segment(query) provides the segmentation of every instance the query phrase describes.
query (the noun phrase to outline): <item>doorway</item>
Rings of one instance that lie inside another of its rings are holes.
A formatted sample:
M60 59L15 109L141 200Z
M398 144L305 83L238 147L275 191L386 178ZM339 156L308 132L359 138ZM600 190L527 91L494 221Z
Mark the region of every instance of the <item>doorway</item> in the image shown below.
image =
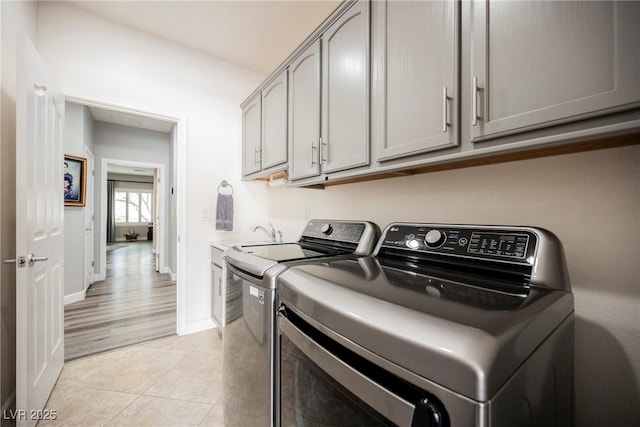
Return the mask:
M186 116L173 112L159 111L151 107L134 106L122 102L81 94L67 93L67 101L100 110L104 113L117 116L120 121L132 120L141 124L142 127L151 122L163 122L170 125L170 139L171 163L169 167L163 169L147 164L142 166L153 166L160 179L160 185L169 199L165 207L159 206L160 217L154 220L152 244L158 247L154 255L153 261L156 271L169 274L171 280L175 281L175 294L176 308L174 320L175 329L179 335L186 334L186 293L183 267L186 263L184 252L179 242L179 236L184 233L186 212L184 192L186 177ZM94 277L96 281L105 279L107 256L106 227L97 223L107 216L98 210L105 210L107 205L96 200L96 204L100 203L100 207L96 206L95 242L96 268ZM96 173L96 186L107 186L101 167L100 174ZM104 161L96 153L96 167ZM130 162L128 166L139 167L141 162ZM123 163L121 159L108 159L112 163ZM102 199L106 191L100 191Z
M103 157L101 161L100 175L101 215L100 242L99 278L104 278L106 270L106 249L109 244L121 241L148 240L152 242L151 247L154 257L155 271L161 273L170 275L176 281L171 245L176 243L169 230L175 228L172 217L166 213L171 210L170 203L171 197L168 193L165 164L160 164L108 158Z

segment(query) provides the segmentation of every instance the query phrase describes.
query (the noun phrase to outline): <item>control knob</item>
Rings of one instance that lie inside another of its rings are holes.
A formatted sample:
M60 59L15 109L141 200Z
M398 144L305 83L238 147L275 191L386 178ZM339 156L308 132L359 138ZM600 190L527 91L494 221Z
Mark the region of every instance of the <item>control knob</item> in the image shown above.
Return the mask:
M333 228L331 224L326 224L322 226L321 231L324 235L328 236L332 234L333 230Z
M446 234L437 229L433 229L426 233L425 238L425 243L428 248L437 248L443 245L446 239Z

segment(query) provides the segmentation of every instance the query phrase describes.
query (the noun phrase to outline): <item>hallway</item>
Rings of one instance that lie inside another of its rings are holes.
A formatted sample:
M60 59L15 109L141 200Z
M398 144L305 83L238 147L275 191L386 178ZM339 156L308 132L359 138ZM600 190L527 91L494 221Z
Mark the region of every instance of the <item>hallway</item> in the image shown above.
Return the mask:
M65 306L65 361L174 334L176 333L176 283L166 274L155 273L155 257L152 253L152 244L149 240L115 244L107 254L106 280L95 283L88 289L84 300Z

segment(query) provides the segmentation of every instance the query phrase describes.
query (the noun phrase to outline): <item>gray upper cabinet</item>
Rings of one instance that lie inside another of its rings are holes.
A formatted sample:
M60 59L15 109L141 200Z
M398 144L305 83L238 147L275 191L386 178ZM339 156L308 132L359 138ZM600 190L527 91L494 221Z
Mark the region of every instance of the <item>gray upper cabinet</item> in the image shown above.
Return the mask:
M262 140L261 165L263 170L269 169L287 162L287 71L285 70L262 91Z
M552 155L554 147L571 150L580 143L585 150L596 144L623 144L623 140L610 141L606 138L637 132L640 121L640 1L605 1L379 0L346 0L243 102L243 173L249 180L287 168L291 186L327 185L405 173L425 172L435 165L457 163L482 157L492 162L508 158L503 154L535 152ZM281 151L284 139L288 144L287 152Z
M289 65L289 151L290 155L289 170L289 179L294 180L319 175L320 119L320 41L318 40L311 45Z
M287 160L287 73L285 69L259 93L253 97L250 101L243 104L243 162L242 166L243 176L258 177L285 169Z
M242 168L243 176L261 171L260 155L261 143L261 97L259 94L247 104L243 108L242 112L243 116L243 159Z
M637 2L583 1L571 2L545 1L506 2L473 1L471 7L471 75L462 77L467 79L471 93L471 137L476 141L610 113L638 106L640 99L640 8Z
M323 96L322 119L321 164L323 173L329 173L369 164L369 48L370 42L369 1L358 1L350 8L325 31L322 37L322 90Z
M373 2L372 58L373 78L373 142L377 148L377 160L382 161L459 145L458 119L458 75L460 6L458 2L444 0L423 2L409 1Z

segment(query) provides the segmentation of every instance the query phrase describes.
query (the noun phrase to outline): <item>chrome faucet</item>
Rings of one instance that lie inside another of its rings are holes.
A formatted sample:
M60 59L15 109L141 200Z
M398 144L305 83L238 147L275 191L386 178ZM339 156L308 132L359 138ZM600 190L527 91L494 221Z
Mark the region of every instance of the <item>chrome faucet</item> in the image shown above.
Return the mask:
M271 223L268 223L270 229L268 229L260 225L258 225L253 228L253 232L255 232L259 229L261 229L267 233L270 236L271 242L276 242L276 233L277 233L275 229ZM280 235L281 237L281 233L280 231Z

